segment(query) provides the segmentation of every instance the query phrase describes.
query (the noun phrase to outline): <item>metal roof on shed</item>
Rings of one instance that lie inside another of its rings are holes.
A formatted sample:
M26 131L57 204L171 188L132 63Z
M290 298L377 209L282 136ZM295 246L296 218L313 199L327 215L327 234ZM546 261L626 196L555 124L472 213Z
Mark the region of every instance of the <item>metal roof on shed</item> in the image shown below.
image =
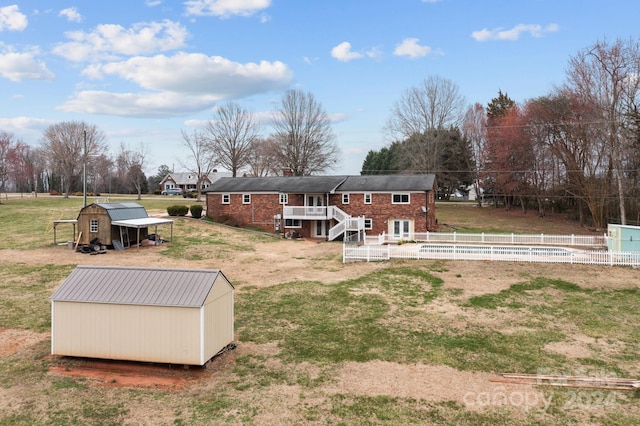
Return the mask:
M207 187L203 192L252 192L250 193L263 192L300 193L328 193L333 191L347 178L345 176L270 176L268 177L231 177L221 178Z
M220 270L147 268L97 266L78 266L53 293L50 300L55 301L139 305L185 307L202 307L205 301L219 275L225 276Z
M145 209L142 205L132 202L124 202L122 203L97 203L95 204L105 209L112 221L115 220L123 220L143 218L149 217Z

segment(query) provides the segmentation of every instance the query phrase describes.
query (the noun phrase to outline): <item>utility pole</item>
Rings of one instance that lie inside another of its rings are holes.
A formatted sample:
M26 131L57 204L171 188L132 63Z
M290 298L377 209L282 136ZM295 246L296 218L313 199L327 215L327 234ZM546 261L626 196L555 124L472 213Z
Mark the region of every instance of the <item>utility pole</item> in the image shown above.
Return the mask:
M84 135L84 144L83 167L83 207L87 207L87 177L86 173L87 153L87 148L86 129L83 131Z

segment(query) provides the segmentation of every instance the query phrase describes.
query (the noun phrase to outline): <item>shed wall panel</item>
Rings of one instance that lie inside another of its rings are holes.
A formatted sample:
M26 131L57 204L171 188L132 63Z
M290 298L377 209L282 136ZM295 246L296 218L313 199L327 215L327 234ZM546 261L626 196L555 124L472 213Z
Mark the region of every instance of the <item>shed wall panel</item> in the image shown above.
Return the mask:
M53 307L53 314L55 318L54 335L52 346L52 354L58 355L180 364L201 365L200 356L200 308L167 307L68 302L56 301Z
M221 274L212 289L211 293L207 299L204 306L204 331L205 335L204 344L204 362L211 358L227 345L234 340L233 323L234 313L233 311L234 299L233 289Z

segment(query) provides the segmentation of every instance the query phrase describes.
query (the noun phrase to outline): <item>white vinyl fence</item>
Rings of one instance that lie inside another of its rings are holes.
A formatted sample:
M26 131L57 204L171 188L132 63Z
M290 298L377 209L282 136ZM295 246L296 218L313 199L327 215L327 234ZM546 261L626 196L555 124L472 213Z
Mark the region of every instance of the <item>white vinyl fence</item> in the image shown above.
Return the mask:
M640 266L640 253L618 253L606 251L586 250L576 250L557 247L521 246L489 246L485 245L429 244L375 245L371 244L359 245L347 242L343 246L343 263L362 261L381 261L393 258L412 259L445 260L479 260L523 262L585 264L618 266Z
M520 245L549 245L599 247L607 247L607 238L605 234L595 235L564 235L542 234L498 234L476 233L451 233L427 232L425 233L413 233L403 237L395 236L383 233L378 236L367 236L366 242L369 244L376 244L381 245L390 243L407 242L415 242L456 243L501 244Z

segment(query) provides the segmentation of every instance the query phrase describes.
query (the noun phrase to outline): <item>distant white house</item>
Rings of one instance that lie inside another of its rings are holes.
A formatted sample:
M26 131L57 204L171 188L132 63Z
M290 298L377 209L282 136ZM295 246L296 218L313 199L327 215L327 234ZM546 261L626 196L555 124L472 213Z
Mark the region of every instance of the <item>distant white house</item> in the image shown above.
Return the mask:
M476 185L472 184L461 190L456 189L452 194L452 198L456 200L462 200L477 201ZM484 196L484 189L480 187L479 189L481 200Z
M181 188L186 192L197 189L198 181L198 174L195 172L173 172L168 174L160 183L160 190L162 191L173 188ZM202 190L214 182L223 177L232 177L232 172L219 172L215 169L213 172L203 177L200 182L200 189Z
M471 201L477 201L476 184L471 184L473 185L469 185L466 189L468 192L468 200ZM480 195L482 201L484 198L484 189L481 187L478 188Z

